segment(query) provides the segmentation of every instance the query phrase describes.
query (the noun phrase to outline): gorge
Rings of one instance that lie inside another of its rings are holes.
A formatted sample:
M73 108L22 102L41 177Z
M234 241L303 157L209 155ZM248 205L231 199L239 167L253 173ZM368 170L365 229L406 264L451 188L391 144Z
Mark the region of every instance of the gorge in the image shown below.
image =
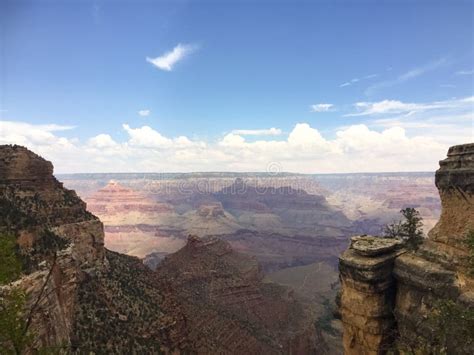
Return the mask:
M233 251L228 243L220 240L189 237L185 247L170 256L154 272L147 268L139 259L107 250L104 246L103 222L86 210L85 205L73 191L65 189L53 175L53 165L24 147L5 145L0 147L0 228L2 241L13 235L22 267L20 274L0 287L2 317L16 311L16 302L10 303L15 292L23 292L27 298L20 316L14 318L15 329L20 329L20 337L2 328L1 351L34 352L101 352L124 353L130 351L149 353L222 353L235 351L249 353L320 353L326 351L326 346L306 307L296 299L288 288L273 284L265 284L258 264L254 258ZM149 213L161 213L153 209Z

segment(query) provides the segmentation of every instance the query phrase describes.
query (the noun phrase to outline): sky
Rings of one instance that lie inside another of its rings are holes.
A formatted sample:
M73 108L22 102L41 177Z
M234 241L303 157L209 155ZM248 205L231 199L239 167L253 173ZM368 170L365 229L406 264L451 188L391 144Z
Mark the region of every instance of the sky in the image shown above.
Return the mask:
M131 1L79 0L47 1L1 0L0 8L0 144L18 144L26 146L54 163L57 173L101 172L284 171L306 173L409 171L434 171L450 145L474 142L474 1L368 1L268 1Z

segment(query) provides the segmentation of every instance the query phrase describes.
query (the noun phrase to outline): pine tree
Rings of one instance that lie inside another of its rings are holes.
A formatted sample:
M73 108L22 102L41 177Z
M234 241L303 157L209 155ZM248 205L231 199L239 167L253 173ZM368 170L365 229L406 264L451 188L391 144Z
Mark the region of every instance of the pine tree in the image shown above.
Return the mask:
M414 208L408 207L400 211L403 217L402 221L395 222L389 225L385 226L384 231L384 236L392 238L401 238L409 249L416 250L423 241L422 218L419 212Z

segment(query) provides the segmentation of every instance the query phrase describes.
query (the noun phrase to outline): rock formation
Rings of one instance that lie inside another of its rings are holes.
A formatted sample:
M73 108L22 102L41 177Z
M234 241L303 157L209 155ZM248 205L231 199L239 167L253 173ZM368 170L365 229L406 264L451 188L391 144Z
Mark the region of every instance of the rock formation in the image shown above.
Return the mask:
M85 205L73 191L67 190L52 175L53 169L50 163L21 146L0 146L0 238L5 238L7 233L15 236L23 266L20 278L6 285L0 285L0 302L4 302L13 288L23 290L27 297L24 314L31 322L29 328L33 341L28 344L29 352L126 353L276 353L290 353L294 354L323 353L326 347L311 317L287 288L263 283L259 267L255 260L233 251L227 243L213 239L205 240L192 237L183 249L167 257L154 273L138 259L109 251L103 246L104 234L101 222L85 209ZM12 340L0 338L0 353L12 351ZM147 205L147 210L157 211Z
M469 249L467 242L468 233L474 230L474 143L451 147L448 152L448 158L440 162L435 181L441 197L442 211L439 221L430 232L428 237L416 251L400 249L396 240L384 240L375 237L357 238L340 258L340 274L342 289L340 306L344 330L344 348L346 354L382 354L391 349L413 352L470 354L474 353L474 316L474 286L472 258L474 251Z
M206 238L190 237L186 246L177 252L166 257L157 268L156 273L160 279L167 282L178 294L178 301L182 307L191 331L189 335L198 353L276 354L281 353L301 354L322 353L326 352L326 347L308 312L294 296L292 291L282 286L270 283L262 283L263 275L255 258L235 252L227 242L217 238Z
M82 270L101 266L104 262L103 233L102 223L85 209L85 203L78 198L74 191L64 189L54 177L52 164L21 146L0 146L0 234L13 233L17 236L17 241L24 266L25 276L15 282L15 286L25 289L28 296L28 308L32 308L34 300L40 300L32 317L31 328L36 335L34 346L47 346L61 344L70 345L70 337L74 324L74 314L78 289L77 285L83 275Z
M396 289L395 280L392 274L394 260L400 253L398 241L367 236L352 237L351 247L341 255L339 263L341 286L340 312L344 326L343 339L345 354L379 354L381 349L388 349L393 339L392 331L395 321L392 312L394 304Z
M184 245L185 239L176 237L176 233L172 232L179 219L178 215L174 211L171 205L152 200L143 194L120 184L115 181L110 181L107 185L86 199L88 210L98 216L105 225L105 246L111 250L142 258L148 254L157 251L170 253L175 251Z

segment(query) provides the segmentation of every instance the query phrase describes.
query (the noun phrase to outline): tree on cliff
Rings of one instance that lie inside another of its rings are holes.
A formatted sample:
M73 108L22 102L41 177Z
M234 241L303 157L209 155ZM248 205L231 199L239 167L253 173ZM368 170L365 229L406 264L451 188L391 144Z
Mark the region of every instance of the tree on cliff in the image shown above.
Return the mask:
M30 326L33 318L45 293L46 287L52 275L52 272L56 262L56 253L54 253L49 271L37 297L29 308L27 314L25 308L27 301L27 294L19 287L10 285L3 287L2 286L16 280L20 277L22 270L22 261L18 253L15 234L9 233L0 233L0 350L0 354L7 354L11 353L20 354L24 353L25 349L32 343L34 334L30 330Z
M400 211L403 217L402 221L394 222L384 227L384 236L394 238L400 238L405 241L406 245L410 249L417 249L423 240L423 233L422 226L423 228L422 218L419 212L414 208L408 207Z
M23 315L26 298L25 293L18 288L13 287L0 289L0 353L10 353L12 348L16 354L21 354L31 339L29 333L25 332L26 322ZM5 233L0 235L0 286L15 280L20 276L22 268L21 260L18 256L16 248L16 241L14 235Z

